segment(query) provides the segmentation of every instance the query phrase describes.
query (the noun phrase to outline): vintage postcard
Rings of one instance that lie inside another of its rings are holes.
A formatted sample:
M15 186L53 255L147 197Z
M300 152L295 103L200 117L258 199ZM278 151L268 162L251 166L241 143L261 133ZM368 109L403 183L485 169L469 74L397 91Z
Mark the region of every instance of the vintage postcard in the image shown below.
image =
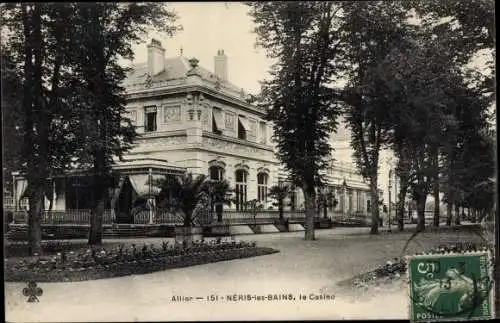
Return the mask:
M317 320L400 319L418 322L490 320L498 313L495 278L497 201L494 1L464 1L414 1L169 2L21 3L0 4L2 24L1 53L5 321L10 322L65 322L271 320Z

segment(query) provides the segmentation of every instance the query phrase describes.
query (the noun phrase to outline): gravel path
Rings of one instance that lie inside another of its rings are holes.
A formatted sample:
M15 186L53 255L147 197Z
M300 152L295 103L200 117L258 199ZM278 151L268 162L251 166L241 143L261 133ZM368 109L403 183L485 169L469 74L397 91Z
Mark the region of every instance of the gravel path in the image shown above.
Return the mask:
M114 321L201 320L316 319L407 319L407 303L406 288L403 281L375 288L365 295L354 295L337 286L337 282L384 263L388 259L399 256L410 233L383 233L377 236L367 235L367 228L338 228L330 230L317 230L317 241L303 241L303 232L242 236L237 239L255 241L262 246L267 246L280 250L277 254L164 271L143 275L93 281L69 283L48 283L39 285L44 291L39 303L27 303L21 292L23 283L5 283L6 320L11 322L56 321ZM408 247L408 253L445 240L465 239L463 233L437 234L420 234ZM296 301L276 300L229 301L227 297L234 294L249 294L257 296L271 294L293 294ZM217 295L220 301L194 300L188 302L172 302L172 296L197 296L205 298L210 295ZM335 296L335 300L309 300L310 294L326 294ZM140 239L137 244L158 242L162 239ZM299 294L306 295L307 300L299 301Z

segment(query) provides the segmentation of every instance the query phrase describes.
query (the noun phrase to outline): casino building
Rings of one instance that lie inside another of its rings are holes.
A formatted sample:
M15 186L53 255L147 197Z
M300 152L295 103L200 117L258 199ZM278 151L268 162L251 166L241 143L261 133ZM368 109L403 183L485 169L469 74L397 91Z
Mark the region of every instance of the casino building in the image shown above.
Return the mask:
M148 184L148 178L187 172L208 175L212 180L227 179L235 191L236 203L231 203L230 209L241 210L246 201L257 199L268 209L273 207L272 202L267 196L269 188L288 181L288 177L274 155L274 146L272 140L272 125L265 120L265 111L251 104L245 90L231 83L228 77L228 56L220 49L214 57L214 72L204 68L196 58L185 58L182 53L175 57L165 57L165 50L160 42L154 39L147 45L148 55L147 62L133 66L124 84L127 92L127 112L140 134L133 149L127 154L125 162L118 162L114 169L122 176L110 205L111 213L125 216L130 210L135 196L155 189ZM326 189L334 193L339 203L332 211L346 214L365 213L371 208L368 187L352 164L348 131L341 125L337 133L332 135L331 141L335 149L335 159L325 173L328 184ZM88 209L86 194L88 190L85 177L75 174L55 179L53 210ZM303 209L303 198L299 188L290 197L290 209ZM21 175L14 178L16 184L14 200L18 202L26 183Z

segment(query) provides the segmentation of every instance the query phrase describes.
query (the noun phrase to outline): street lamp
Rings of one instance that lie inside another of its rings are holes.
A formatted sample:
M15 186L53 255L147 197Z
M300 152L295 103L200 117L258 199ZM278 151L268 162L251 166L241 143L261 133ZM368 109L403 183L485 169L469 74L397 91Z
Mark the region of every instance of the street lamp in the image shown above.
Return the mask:
M388 216L388 232L391 232L391 198L392 180L392 175L393 171L391 168L389 171L388 194Z
M345 178L344 179L342 185L342 214L344 218L346 215L346 198L347 184Z

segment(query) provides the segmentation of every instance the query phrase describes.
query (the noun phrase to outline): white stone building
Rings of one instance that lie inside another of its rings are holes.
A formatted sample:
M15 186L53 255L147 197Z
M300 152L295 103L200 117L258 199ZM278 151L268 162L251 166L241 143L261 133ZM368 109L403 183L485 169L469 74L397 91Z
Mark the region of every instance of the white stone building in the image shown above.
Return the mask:
M127 112L140 134L135 146L126 156L127 162L118 164L114 167L122 176L110 207L117 213L127 213L132 206L130 201L136 196L152 189L147 183L149 177L168 174L178 174L185 171L197 174L206 174L212 179L227 179L235 191L237 203L233 203L230 208L240 210L245 201L258 199L268 208L272 207L272 202L266 195L270 187L287 181L287 175L275 157L272 139L272 125L265 120L265 112L247 101L248 96L243 89L232 84L228 78L229 61L224 51L220 50L214 58L214 72L208 71L196 58L188 59L182 55L166 58L164 49L159 41L153 40L148 45L148 62L133 66L124 84L127 92ZM330 168L326 170L327 189L334 193L339 203L333 211L347 213L366 213L370 207L368 187L356 170L352 162L348 133L341 125L338 133L332 136L332 144L336 148ZM56 179L54 187L55 199L53 210L66 210L76 208L87 208L82 180L67 178ZM302 209L304 200L298 188L290 199L292 209ZM23 188L19 187L16 191L17 200ZM24 180L18 177L18 188Z

